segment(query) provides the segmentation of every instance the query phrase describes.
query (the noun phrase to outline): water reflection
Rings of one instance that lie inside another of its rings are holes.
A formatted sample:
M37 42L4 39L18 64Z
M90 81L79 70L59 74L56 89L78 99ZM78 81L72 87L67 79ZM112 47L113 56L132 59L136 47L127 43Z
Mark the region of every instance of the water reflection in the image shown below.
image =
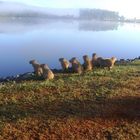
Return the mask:
M103 21L89 21L91 22L87 21L82 21L84 22L79 22L79 30L86 31L104 31L113 30L117 30L119 25L119 23L117 22Z
M50 30L51 29L59 29L57 30L63 29L61 30L67 29L67 30L71 28L71 29L75 29L81 31L100 31L117 30L119 25L119 23L118 22L100 21L86 21L80 20L76 21L72 20L51 20L36 18L20 18L16 19L13 17L14 18L6 19L0 19L0 33L20 33L33 31L37 29L41 29L45 27L46 28Z
M83 63L82 56L86 54L91 57L92 53L95 52L100 56L107 57L116 56L118 59L123 58L133 58L139 56L140 49L139 45L140 41L139 37L140 31L139 25L134 26L133 24L124 24L123 26L118 23L110 22L93 22L82 21L66 20L63 21L59 20L33 19L26 19L20 18L22 19L8 19L8 23L6 19L0 20L0 68L1 66L0 73L0 77L2 76L15 75L19 73L23 73L25 72L32 71L32 67L27 63L32 59L37 59L41 63L46 63L52 68L59 68L61 67L58 60L60 57L64 57L68 59L75 56ZM103 32L96 32L101 31Z

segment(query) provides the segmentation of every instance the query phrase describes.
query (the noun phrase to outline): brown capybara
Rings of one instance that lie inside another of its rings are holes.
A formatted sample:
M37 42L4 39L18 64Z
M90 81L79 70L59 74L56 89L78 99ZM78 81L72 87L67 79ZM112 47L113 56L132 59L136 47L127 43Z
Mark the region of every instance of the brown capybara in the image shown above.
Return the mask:
M92 70L92 62L88 56L89 55L85 55L83 56L84 64L83 63L84 70L88 71Z
M98 60L99 59L102 57L97 57L97 55L98 54L94 53L92 55L92 67L99 67L100 66Z
M83 68L78 60L74 57L70 60L71 65L72 63L72 68L73 72L81 74L83 72Z
M113 57L109 59L104 59L102 58L98 59L98 64L99 62L100 67L107 67L109 70L112 69L117 59L114 57Z
M59 60L61 64L63 71L69 70L68 69L70 64L69 61L64 58L59 58Z
M37 76L41 76L43 73L43 71L40 64L35 60L28 61L30 62L28 63L32 64L34 71L34 72Z
M45 80L49 80L54 79L54 74L50 69L47 64L41 64L41 65L43 72L43 77Z

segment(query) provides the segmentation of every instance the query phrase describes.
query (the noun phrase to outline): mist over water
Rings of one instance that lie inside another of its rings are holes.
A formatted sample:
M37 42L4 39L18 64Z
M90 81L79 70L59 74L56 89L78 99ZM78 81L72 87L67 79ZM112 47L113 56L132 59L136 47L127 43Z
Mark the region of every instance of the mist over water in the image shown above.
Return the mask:
M131 23L127 24L123 24L118 22L100 21L90 20L92 21L78 20L50 20L35 18L19 18L17 19L11 18L7 19L2 19L0 23L0 68L0 77L7 76L15 75L21 73L33 71L32 67L29 63L29 60L35 59L41 63L46 63L52 68L60 68L60 64L58 60L60 57L64 57L68 60L73 57L77 57L83 64L82 56L86 54L91 57L92 53L96 53L100 56L105 57L110 57L114 56L119 59L124 58L134 58L140 55L140 41L139 37L140 31L140 25Z

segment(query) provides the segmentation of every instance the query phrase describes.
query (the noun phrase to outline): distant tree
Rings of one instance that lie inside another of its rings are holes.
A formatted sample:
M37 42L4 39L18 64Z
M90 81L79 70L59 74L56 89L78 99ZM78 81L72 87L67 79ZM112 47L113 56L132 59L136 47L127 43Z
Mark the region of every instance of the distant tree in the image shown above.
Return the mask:
M82 19L89 19L104 20L119 20L119 13L117 12L105 10L95 9L81 9L80 12L79 18Z

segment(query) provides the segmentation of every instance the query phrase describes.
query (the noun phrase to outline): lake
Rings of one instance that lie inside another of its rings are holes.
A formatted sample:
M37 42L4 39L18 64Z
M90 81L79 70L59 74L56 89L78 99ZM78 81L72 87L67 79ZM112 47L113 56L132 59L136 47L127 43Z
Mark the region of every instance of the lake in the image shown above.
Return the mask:
M46 63L52 68L60 69L60 64L58 60L61 56L69 60L71 57L76 57L83 63L82 56L86 54L91 57L92 53L96 53L100 56L105 57L110 57L114 56L119 59L123 58L125 59L130 58L134 58L140 56L140 24L128 23L107 22L95 21L61 20L54 20L38 19L34 18L34 19L27 18L25 19L21 18L17 19L12 18L10 19L0 19L0 77L15 75L22 73L33 71L32 67L29 63L30 60L35 59L41 63Z

